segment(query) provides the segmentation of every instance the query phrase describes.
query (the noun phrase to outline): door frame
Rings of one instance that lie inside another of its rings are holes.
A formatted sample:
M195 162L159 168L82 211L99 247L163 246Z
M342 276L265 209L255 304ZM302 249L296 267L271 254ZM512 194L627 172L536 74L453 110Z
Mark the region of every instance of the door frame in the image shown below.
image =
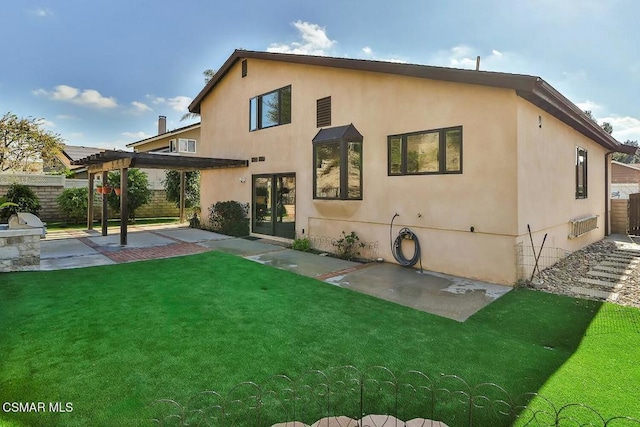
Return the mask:
M294 239L295 237L295 215L293 222L287 223L286 227L283 227L283 223L279 225L277 220L278 204L277 198L278 178L283 177L293 178L296 182L296 176L295 172L287 172L285 173L273 173L253 174L251 177L251 203L252 207L251 212L251 232L257 234L262 234L276 237ZM256 202L257 197L255 181L260 178L267 178L271 180L271 191L269 205L267 208L271 213L270 225L264 224L257 227L255 221L257 216L256 212L258 204ZM296 203L294 194L294 213Z

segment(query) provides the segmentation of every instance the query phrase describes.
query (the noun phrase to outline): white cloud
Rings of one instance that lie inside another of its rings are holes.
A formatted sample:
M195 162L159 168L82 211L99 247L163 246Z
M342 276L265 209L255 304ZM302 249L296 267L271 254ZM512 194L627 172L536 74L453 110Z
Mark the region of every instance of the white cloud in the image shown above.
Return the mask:
M58 101L70 102L78 105L94 107L95 108L113 108L118 106L117 101L112 97L103 97L97 90L91 89L82 90L66 85L58 85L51 91L40 89L34 90L33 93L38 96L44 96L50 99Z
M62 114L55 117L59 118L57 119L66 120L74 120L78 118L78 117L72 115L68 115Z
M284 43L272 43L267 49L268 52L301 54L323 56L329 55L329 50L336 44L336 40L331 40L327 35L324 27L320 27L319 25L301 21L296 21L293 24L300 33L301 41L288 44Z
M34 9L28 10L28 13L34 16L43 18L49 16L53 15L53 14L49 9L41 8L38 8Z
M184 113L188 112L188 107L192 101L192 98L185 96L176 96L172 98L157 97L150 95L146 95L146 96L150 103L160 106L158 109L160 109L164 106L166 106L177 112Z
M371 47L367 46L361 49L361 51L364 56L364 59L367 59L381 61L399 63L405 63L408 62L402 59L391 57L378 57Z
M597 122L602 123L607 122L611 124L613 128L613 132L612 135L619 141L623 142L629 140L634 140L640 142L640 119L635 117L611 115L607 117L603 117Z
M595 102L594 102L590 100L587 100L583 102L577 102L576 105L577 106L583 111L591 111L594 115L595 116L598 111L602 111L603 107Z
M174 111L181 112L188 112L188 107L192 101L192 98L185 96L177 96L172 98L167 99L167 103Z
M135 101L131 102L131 103L136 111L137 112L153 111L150 107L145 104L141 102Z
M148 138L152 136L153 135L149 135L142 131L137 131L139 132L124 132L120 134L123 136L129 139L140 140Z
M42 127L49 128L55 127L57 125L53 122L42 118L40 119L38 119L36 123L40 126Z
M481 56L480 63L480 70L490 71L513 72L521 73L525 67L521 64L522 60L515 54L508 52L503 52L496 49L492 49L490 54L484 55L477 49L467 45L462 44L448 49L439 51L428 60L429 65L434 65L465 69L476 69L477 56Z

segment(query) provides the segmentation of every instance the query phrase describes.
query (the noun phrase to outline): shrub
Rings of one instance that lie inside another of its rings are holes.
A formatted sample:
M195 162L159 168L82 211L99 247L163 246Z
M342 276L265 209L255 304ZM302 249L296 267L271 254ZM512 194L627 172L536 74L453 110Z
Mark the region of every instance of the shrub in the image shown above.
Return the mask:
M310 239L308 237L304 237L300 238L295 238L292 244L292 249L300 251L307 252L311 251L312 248Z
M132 223L135 219L135 210L151 201L152 194L149 185L147 174L135 168L128 169L127 190L127 206L129 219ZM120 213L120 197L112 191L108 196L108 205L116 213ZM110 172L108 176L108 185L116 188L120 188L120 171Z
M5 196L5 203L8 202L16 204L15 205L7 207L1 211L2 218L5 219L17 212L28 212L37 215L37 214L41 207L39 200L31 188L25 185L15 183L10 186L8 191Z
M185 173L185 208L198 208L200 205L200 171L189 171ZM180 171L172 170L167 170L165 176L163 183L165 189L166 199L171 202L175 203L176 207L179 207L180 201Z
M75 224L79 223L84 219L86 219L88 206L88 189L84 187L82 188L67 188L58 196L56 200L60 209L65 215L69 221Z
M360 255L359 249L364 247L365 245L358 240L360 240L356 233L352 231L348 236L343 230L342 232L342 237L332 243L337 251L337 255L341 258L347 260L351 260L356 257Z
M244 204L234 201L216 202L209 210L209 220L212 228L216 231L227 235L239 237L240 236L245 236L249 234L249 225L247 216L249 211L249 203Z

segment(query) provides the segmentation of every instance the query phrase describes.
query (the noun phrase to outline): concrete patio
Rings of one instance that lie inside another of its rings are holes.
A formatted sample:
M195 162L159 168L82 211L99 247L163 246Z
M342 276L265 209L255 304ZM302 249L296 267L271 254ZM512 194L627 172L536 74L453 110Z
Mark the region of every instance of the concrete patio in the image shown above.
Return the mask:
M280 244L262 239L252 240L231 237L207 231L172 225L156 226L130 226L128 246L120 246L117 232L104 237L97 231L51 232L41 243L41 270L51 270L88 267L193 254L213 250L229 253L256 262L317 279L333 285L370 295L416 309L463 322L476 312L506 293L513 288L448 275L402 267L391 263L373 263L363 264L340 259L292 250Z

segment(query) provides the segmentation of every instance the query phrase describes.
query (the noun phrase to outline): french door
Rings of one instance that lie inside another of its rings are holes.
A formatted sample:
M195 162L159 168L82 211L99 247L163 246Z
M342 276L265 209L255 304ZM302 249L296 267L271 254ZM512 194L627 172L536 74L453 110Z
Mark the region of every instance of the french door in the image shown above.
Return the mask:
M295 202L296 182L294 173L287 173L283 174L265 174L252 176L252 232L292 239L295 238Z

